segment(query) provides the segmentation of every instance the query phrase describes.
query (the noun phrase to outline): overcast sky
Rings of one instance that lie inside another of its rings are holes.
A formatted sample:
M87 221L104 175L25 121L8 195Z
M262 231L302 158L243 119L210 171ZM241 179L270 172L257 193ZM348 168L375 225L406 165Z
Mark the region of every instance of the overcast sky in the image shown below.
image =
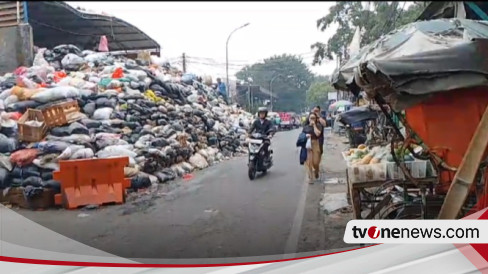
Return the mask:
M310 45L318 41L325 42L334 33L335 28L322 32L316 28L316 20L327 14L334 2L152 2L100 2L67 2L75 7L81 7L99 12L104 12L122 19L136 26L158 42L162 48L162 56L172 59L181 56L184 51L188 57L188 71L202 69L212 70L211 74L217 74L221 75L225 73L225 46L227 38L231 31L240 26L249 22L249 26L234 33L229 43L230 74L236 73L244 64L251 64L273 55L286 53L301 55L314 73L324 75L330 75L335 68L335 62L331 61L319 66L311 67L313 55Z

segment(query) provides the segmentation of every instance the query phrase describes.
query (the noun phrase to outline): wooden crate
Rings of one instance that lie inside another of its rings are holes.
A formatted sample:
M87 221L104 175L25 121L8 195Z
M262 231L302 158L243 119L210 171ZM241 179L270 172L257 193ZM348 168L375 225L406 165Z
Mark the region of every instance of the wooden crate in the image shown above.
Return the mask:
M41 111L34 109L28 109L22 116L18 121L18 135L20 141L33 142L37 142L42 140L45 136L47 132L48 128L45 122L43 113ZM43 123L40 127L36 127L26 124L26 122L36 120Z
M48 128L54 128L52 127L62 126L75 121L82 117L78 115L80 109L78 105L77 101L69 101L49 106L41 110L42 112Z

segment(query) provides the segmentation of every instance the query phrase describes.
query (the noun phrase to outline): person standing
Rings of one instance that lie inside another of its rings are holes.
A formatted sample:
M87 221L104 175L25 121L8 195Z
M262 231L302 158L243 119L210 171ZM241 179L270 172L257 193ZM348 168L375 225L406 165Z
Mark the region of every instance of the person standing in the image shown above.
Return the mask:
M321 136L323 131L323 127L319 120L319 116L313 112L309 114L308 120L308 124L304 126L303 131L306 135L308 140L310 140L311 146L307 148L307 159L305 164L307 172L308 177L308 181L311 185L314 179L319 179L320 170L321 150L319 140Z
M224 101L228 104L227 92L227 88L225 84L225 83L222 82L220 78L217 78L217 87L219 94L223 97Z
M319 141L320 147L320 155L324 154L323 153L324 135L324 129L326 126L326 120L322 117L321 116L321 108L320 106L316 106L312 111L312 113L316 114L316 115L318 118L317 122L321 124L322 128L322 130ZM309 121L310 120L306 120L306 125L308 125Z

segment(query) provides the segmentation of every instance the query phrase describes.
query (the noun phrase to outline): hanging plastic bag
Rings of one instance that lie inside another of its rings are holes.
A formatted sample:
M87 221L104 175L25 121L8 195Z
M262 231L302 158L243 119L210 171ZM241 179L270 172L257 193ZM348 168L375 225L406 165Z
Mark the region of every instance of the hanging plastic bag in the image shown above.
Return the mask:
M306 149L312 149L312 147L311 138L308 138L306 144Z
M109 50L108 45L108 41L106 36L104 35L100 37L100 40L98 50L100 52L108 52Z

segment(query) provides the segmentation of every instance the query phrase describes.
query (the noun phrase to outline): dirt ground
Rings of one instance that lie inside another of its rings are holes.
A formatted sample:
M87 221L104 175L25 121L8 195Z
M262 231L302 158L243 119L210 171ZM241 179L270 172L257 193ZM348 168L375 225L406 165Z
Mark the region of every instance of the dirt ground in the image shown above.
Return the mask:
M327 138L324 147L324 153L322 163L323 172L325 176L325 189L324 196L331 194L341 194L340 197L345 198L347 194L346 169L346 164L341 153L342 152L348 149L348 144L346 144L346 138L330 133ZM327 249L335 249L350 248L354 245L345 244L343 240L345 228L347 224L347 222L353 218L352 209L348 204L346 206L330 213L326 212L323 212L324 216L325 230L326 246Z

